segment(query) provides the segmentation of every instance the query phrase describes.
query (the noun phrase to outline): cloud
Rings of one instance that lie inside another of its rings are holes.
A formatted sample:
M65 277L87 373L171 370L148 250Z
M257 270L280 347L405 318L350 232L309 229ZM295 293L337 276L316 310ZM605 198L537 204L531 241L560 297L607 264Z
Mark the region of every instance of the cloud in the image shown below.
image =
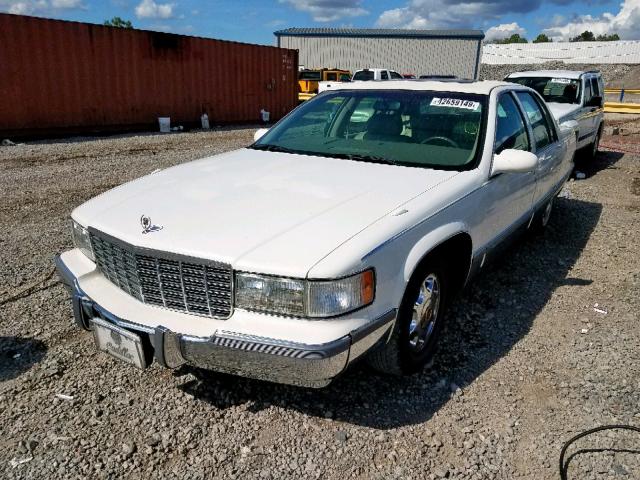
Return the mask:
M51 4L52 8L57 9L66 9L83 8L82 0L51 0Z
M139 18L166 19L173 17L175 4L173 3L157 3L153 0L142 0L140 4L135 9L136 16Z
M370 13L362 7L362 0L278 0L282 3L288 4L292 6L297 10L309 13L315 22L329 22L348 17L356 17Z
M624 0L620 10L617 14L609 13L604 13L600 16L583 15L572 18L563 24L555 24L551 27L544 30L543 32L555 40L567 40L578 35L586 30L590 31L597 35L618 33L622 39L636 39L640 38L640 0Z
M418 29L441 28L467 28L486 20L496 20L508 13L526 13L534 11L540 7L542 0L409 0L406 6L385 11L381 14L376 23L378 27L389 28L407 28Z
M81 8L85 8L81 0L51 0L50 2L47 0L0 0L0 11L15 14L29 15L34 14L44 14L49 12L52 10L57 10Z
M522 37L526 35L526 30L517 23L513 21L513 23L504 24L500 24L492 27L485 31L485 41L493 41L502 39L507 38L515 34L518 34Z

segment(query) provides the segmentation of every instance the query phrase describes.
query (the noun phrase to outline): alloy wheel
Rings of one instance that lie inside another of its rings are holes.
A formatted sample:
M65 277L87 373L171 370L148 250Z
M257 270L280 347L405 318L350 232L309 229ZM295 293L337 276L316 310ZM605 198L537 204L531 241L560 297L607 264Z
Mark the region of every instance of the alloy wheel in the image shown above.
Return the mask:
M421 283L419 291L413 307L412 318L409 327L409 342L411 350L415 353L419 353L423 351L434 331L438 317L441 295L441 282L436 274L430 272Z

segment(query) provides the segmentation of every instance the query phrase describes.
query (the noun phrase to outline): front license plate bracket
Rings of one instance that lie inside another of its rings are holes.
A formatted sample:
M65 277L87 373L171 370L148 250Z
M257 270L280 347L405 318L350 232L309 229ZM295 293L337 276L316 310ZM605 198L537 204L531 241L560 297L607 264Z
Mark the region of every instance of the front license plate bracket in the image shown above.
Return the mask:
M133 365L138 368L143 369L148 366L145 356L142 339L140 335L112 324L100 318L94 318L90 320L95 342L98 349L105 352L115 358L126 363Z

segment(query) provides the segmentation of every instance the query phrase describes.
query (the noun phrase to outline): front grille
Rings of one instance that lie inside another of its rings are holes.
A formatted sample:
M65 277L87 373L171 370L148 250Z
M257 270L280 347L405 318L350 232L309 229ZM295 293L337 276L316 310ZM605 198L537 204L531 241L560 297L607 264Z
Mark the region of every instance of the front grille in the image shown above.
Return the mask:
M220 263L180 256L135 247L91 228L91 241L98 269L112 282L127 293L144 303L189 313L217 318L229 318L232 312L232 271L229 265Z

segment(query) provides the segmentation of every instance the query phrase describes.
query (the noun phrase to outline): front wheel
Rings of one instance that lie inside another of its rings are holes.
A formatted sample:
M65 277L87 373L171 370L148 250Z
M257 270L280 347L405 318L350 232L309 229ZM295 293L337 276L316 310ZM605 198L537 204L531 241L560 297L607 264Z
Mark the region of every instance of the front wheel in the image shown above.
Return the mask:
M434 354L437 341L442 331L444 324L450 284L444 269L442 263L434 260L425 262L422 266L418 268L408 283L398 314L394 328L388 343L371 353L368 358L369 364L378 371L397 375L405 375L420 372Z

